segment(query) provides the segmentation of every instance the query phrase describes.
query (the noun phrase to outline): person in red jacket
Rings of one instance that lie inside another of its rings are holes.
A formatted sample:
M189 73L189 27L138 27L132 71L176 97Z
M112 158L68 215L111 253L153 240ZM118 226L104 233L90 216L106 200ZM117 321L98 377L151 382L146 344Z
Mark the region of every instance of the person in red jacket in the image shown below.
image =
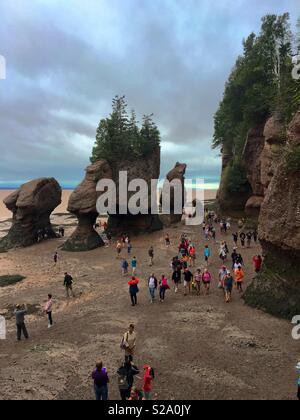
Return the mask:
M261 256L259 254L258 256L254 256L253 258L253 262L255 267L255 272L258 273L261 271L263 261Z
M154 372L150 365L144 365L144 369L143 388L144 396L145 400L151 400L152 382L154 378Z

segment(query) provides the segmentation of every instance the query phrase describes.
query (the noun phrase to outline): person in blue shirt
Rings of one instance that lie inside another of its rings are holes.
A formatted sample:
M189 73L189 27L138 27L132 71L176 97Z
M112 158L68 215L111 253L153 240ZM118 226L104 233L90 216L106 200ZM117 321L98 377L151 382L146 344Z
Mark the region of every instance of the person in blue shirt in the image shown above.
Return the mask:
M126 258L122 259L121 268L122 268L122 272L123 276L127 275L128 273L128 269L129 265L126 259L124 259Z
M137 266L137 260L135 256L134 256L131 262L132 271L132 275L134 276L136 272Z
M206 245L204 251L204 255L205 261L208 267L209 261L209 259L211 255L210 249L208 245Z

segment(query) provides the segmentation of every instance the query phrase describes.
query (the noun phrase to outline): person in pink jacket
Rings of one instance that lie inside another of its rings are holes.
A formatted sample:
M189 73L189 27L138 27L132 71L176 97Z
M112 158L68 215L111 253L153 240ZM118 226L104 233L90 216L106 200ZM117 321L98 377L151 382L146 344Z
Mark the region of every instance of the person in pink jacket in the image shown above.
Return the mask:
M211 282L212 280L212 276L208 270L209 269L205 269L202 275L202 281L204 285L206 292L207 296L209 294Z
M45 311L48 317L48 328L51 328L53 325L52 312L53 308L53 304L52 295L50 294L48 294L48 298L47 302L45 306Z

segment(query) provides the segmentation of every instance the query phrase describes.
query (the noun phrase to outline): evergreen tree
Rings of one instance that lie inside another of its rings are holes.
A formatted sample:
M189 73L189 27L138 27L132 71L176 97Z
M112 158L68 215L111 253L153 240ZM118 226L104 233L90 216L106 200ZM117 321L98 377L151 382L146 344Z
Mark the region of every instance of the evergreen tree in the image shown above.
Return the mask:
M127 106L124 95L123 97L116 96L112 102L112 112L109 117L100 121L96 134L96 141L92 152L91 163L101 159L114 163L125 158L131 160L144 157L153 152L155 148L159 147L160 143L160 134L158 128L154 123L151 116L144 116L142 128L139 130L135 112L131 112L130 118L127 112Z

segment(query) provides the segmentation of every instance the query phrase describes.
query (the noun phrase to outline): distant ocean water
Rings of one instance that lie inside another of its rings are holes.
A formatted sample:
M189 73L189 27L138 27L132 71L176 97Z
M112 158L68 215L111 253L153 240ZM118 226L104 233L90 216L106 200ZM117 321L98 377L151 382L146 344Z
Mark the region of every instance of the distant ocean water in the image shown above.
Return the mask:
M185 177L187 181L186 184L186 188L202 189L207 190L217 190L219 187L219 177L215 176L203 176L195 174L192 171L187 173ZM0 181L0 189L5 190L14 190L18 188L27 181L22 181L6 182ZM67 190L74 190L78 186L81 181L76 181L72 182L66 183L61 183L62 189ZM159 187L163 184L164 179L159 180ZM192 185L189 181L190 181L193 180Z

